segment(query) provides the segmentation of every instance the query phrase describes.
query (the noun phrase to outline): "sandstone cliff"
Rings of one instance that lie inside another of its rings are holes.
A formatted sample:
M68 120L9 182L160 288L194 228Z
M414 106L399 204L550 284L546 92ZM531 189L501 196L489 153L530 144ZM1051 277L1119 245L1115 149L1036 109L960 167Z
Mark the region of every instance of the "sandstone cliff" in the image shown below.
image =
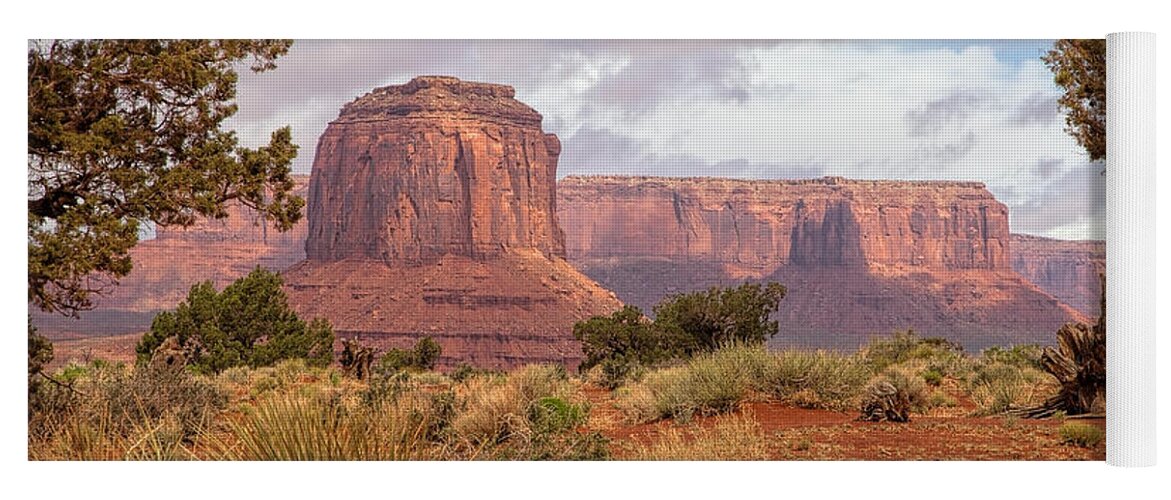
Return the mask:
M1105 241L1070 241L1014 234L1012 238L1012 266L1014 270L1044 290L1093 319L1100 314L1100 291L1099 276L1105 273Z
M556 166L561 146L556 136L541 132L541 115L514 99L512 87L461 81L445 77L422 77L407 84L380 88L345 106L320 139L315 159L312 188L308 202L309 238L305 246L309 259L327 261L357 258L391 261L422 261L446 255L462 255L478 258L505 253L511 249L534 249L551 256L564 257L564 238L554 219Z
M304 219L290 230L282 233L267 224L256 211L231 201L226 207L227 217L220 219L200 219L190 227L158 227L154 238L142 241L129 251L134 268L107 294L96 298L96 310L83 312L79 320L30 310L38 327L49 333L101 334L106 335L146 331L157 312L173 308L186 297L191 286L196 283L209 280L221 289L258 266L280 272L303 259L306 230ZM309 176L295 176L294 194L305 197L307 193Z
M424 336L431 336L443 346L442 365L469 362L482 367L505 367L534 362L576 363L581 358L580 345L571 337L574 322L622 307L617 298L565 262L564 236L556 220L556 171L560 145L556 137L540 130L541 115L515 99L512 87L462 81L448 77L419 77L406 84L377 89L345 106L320 139L310 182L306 260L284 273L292 306L305 316L329 318L340 338L356 337L383 347L403 347Z
M572 262L624 301L648 309L668 294L748 281L777 280L791 288L778 314L785 332L774 342L808 346L854 347L871 335L912 328L925 334L949 337L975 349L998 343L1051 342L1053 332L1066 321L1085 318L1018 276L1010 267L1011 243L1006 209L980 183L860 181L833 178L799 181L755 181L691 178L568 177L559 183L559 217L567 236L567 253Z

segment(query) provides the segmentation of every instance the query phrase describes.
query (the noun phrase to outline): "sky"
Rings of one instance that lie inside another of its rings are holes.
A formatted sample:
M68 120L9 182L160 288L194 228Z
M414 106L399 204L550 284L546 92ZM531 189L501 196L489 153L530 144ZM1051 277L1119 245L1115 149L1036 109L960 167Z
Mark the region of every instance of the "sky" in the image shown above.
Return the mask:
M596 174L733 177L748 179L814 178L829 175L860 179L979 180L1008 208L1013 232L1067 239L1104 239L1105 182L1101 164L1091 164L1082 148L1065 132L1064 116L1055 102L1061 92L1040 57L1053 45L1050 40L670 41L378 41L310 40L296 42L275 70L260 74L241 72L237 98L239 112L228 122L246 146L263 145L275 128L290 124L300 149L293 171L309 174L318 137L344 104L379 86L404 83L417 75L451 75L462 79L513 85L517 98L544 115L543 130L559 135L563 146L557 175Z

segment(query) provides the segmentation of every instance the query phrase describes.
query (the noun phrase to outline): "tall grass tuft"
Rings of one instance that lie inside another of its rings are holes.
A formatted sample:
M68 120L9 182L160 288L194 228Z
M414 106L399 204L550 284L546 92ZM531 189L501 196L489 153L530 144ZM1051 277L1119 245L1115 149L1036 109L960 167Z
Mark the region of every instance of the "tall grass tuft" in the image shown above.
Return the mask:
M768 389L781 399L805 408L818 408L842 411L855 406L862 389L871 375L871 370L863 360L857 356L821 351L814 352L796 351L787 351L776 355L775 367L766 379Z
M233 442L214 441L220 458L238 460L416 460L433 458L435 452L425 440L427 421L426 413L415 409L411 404L388 404L378 407L357 406L350 408L317 399L282 393L258 405L253 413L238 423L231 423Z
M1086 448L1093 448L1105 440L1105 432L1097 426L1081 422L1065 422L1058 430L1063 444L1067 444L1074 445Z
M701 460L705 461L724 460L765 460L769 458L767 444L768 440L753 416L742 414L721 416L712 427L696 427L686 432L674 427L668 429L654 441L648 445L636 444L631 451L629 458L633 460Z
M986 361L977 364L974 368L968 384L969 394L979 409L980 414L987 415L1002 413L1012 409L1026 407L1040 403L1056 391L1056 380L1050 375L1027 365L1010 364L998 361Z

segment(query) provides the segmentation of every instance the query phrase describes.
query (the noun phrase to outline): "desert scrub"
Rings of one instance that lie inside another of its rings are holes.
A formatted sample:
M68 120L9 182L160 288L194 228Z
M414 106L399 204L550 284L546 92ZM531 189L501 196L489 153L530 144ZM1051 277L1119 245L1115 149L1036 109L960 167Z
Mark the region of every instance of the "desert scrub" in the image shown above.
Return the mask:
M360 405L350 407L322 398L305 397L294 393L278 394L258 404L255 411L240 421L229 423L233 440L225 441L208 436L215 458L234 460L414 460L434 458L436 451L425 439L429 413L426 408L417 407L415 399L405 399L397 403L371 407Z
M856 355L845 355L823 351L810 352L802 351L787 351L775 355L774 364L765 374L763 388L782 400L800 407L829 409L841 411L855 407L859 395L872 374L867 364Z
M169 416L176 418L185 438L192 436L210 425L213 418L227 406L228 396L207 377L194 375L180 369L143 367L136 367L132 372L118 371L96 375L96 380L84 390L91 396L83 406L80 418L110 419L111 429L125 434L145 421L154 421Z
M1061 425L1058 431L1063 444L1080 446L1086 448L1093 448L1105 440L1105 432L1097 426L1081 422L1066 422Z
M1039 404L1056 391L1056 380L1050 375L1026 365L1017 365L996 361L977 363L967 384L970 396L982 415L998 414L1010 410Z
M190 458L187 448L198 434L211 427L213 420L227 407L227 396L212 380L177 369L141 367L132 370L120 365L92 364L79 371L74 383L76 391L55 387L43 395L47 400L36 405L29 424L29 458L78 460L175 459Z
M637 361L622 357L623 358L608 358L584 372L584 380L609 390L613 390L625 384L640 381L647 372L647 368Z
M443 438L452 455L464 458L485 458L515 460L594 460L607 458L607 441L597 432L578 432L578 428L587 421L589 408L585 403L574 400L574 392L563 366L529 365L505 376L485 375L473 377L454 387L453 415L450 426Z
M478 376L469 379L455 389L458 413L452 422L452 429L459 438L473 445L499 443L516 434L522 434L528 431L531 406L540 398L555 397L567 398L570 391L566 373L563 367L546 365L530 365L504 376Z
M872 367L875 372L880 372L892 365L899 364L914 360L922 360L932 364L935 369L946 375L950 375L955 368L950 365L963 363L962 347L943 338L922 338L912 330L897 332L889 337L875 339L862 349L862 355Z
M626 457L633 460L765 460L769 459L767 439L752 415L748 414L735 414L718 417L714 425L710 427L691 426L687 427L675 426L666 429L659 437L648 444L634 444Z
M928 407L927 385L914 368L902 366L891 366L869 382L865 390L861 408L862 420L875 421L908 422L912 412L923 413Z
M1035 344L1026 344L1009 347L1004 347L994 346L984 350L981 354L982 360L989 363L997 362L1019 367L1027 367L1037 369L1042 369L1041 361L1042 347Z
M730 346L720 350L693 358L683 365L659 369L646 374L640 382L626 386L619 391L617 405L629 421L643 422L664 418L688 418L694 414L709 415L724 413L733 409L757 390L766 390L775 365L775 359L762 347Z

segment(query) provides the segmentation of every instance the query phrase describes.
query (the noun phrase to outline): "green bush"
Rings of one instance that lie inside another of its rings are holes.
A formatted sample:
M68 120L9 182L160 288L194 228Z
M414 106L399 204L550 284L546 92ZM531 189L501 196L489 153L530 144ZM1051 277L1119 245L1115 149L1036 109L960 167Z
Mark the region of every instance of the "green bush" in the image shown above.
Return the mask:
M529 418L537 432L548 432L555 433L570 430L585 423L588 412L583 406L572 404L561 398L553 396L539 398L533 403Z
M1078 422L1066 422L1061 425L1059 432L1063 444L1070 444L1087 448L1093 448L1105 440L1105 433L1099 427L1089 424Z
M375 370L385 374L403 370L418 371L433 370L442 352L442 347L430 337L424 337L416 342L413 348L408 350L393 348L386 352L379 360Z
M983 360L987 363L1001 363L1013 366L1033 368L1038 370L1042 369L1041 361L1042 347L1035 344L1028 344L1009 347L994 346L984 350L982 353Z
M774 395L802 407L841 410L855 407L859 395L872 374L867 364L857 356L823 351L810 352L802 351L787 351L775 355L776 363L774 370L767 378L768 390Z
M574 337L581 342L585 358L579 367L582 372L603 363L610 362L612 369L620 365L631 365L636 364L649 365L675 357L690 348L687 338L674 329L664 330L646 318L639 308L628 305L608 316L598 316L576 323L573 328Z
M96 385L98 403L105 405L114 428L125 432L144 421L156 421L168 416L173 417L184 437L190 437L210 426L213 418L227 406L228 396L213 383L182 370L144 366L134 370L129 376L119 373L99 380Z
M334 333L326 321L318 319L306 324L289 308L279 275L258 267L247 276L237 280L221 292L217 292L210 281L193 286L184 302L173 312L164 312L155 317L150 330L137 345L136 350L141 365L147 363L156 349L168 338L175 337L188 357L187 363L201 373L217 373L234 366L269 366L282 359L303 358L315 366L326 366L332 360Z
M944 368L949 362L959 360L962 356L962 347L948 340L941 338L922 338L911 329L904 332L897 332L889 337L873 339L863 350L866 359L871 365L875 372L880 372L892 365L899 364L914 360L925 360L938 369L945 376L949 370Z
M230 422L235 443L212 442L219 458L234 460L411 460L432 458L435 452L425 440L429 415L414 411L415 407L407 402L349 409L329 401L287 394L262 401L253 413L239 422Z
M922 372L922 376L925 382L929 385L937 387L941 385L943 380L944 376L938 369L930 368Z
M786 295L786 288L781 284L773 282L765 285L750 283L733 288L712 287L709 291L675 295L667 298L654 307L656 326L666 331L682 332L688 341L684 347L690 353L697 351L714 351L729 343L761 344L778 333L779 323L769 318L778 309L780 300Z
M1041 402L1055 391L1056 379L1038 369L995 361L991 362L983 361L974 366L968 384L969 393L982 414L988 415L1000 413L1013 409L1028 407Z

